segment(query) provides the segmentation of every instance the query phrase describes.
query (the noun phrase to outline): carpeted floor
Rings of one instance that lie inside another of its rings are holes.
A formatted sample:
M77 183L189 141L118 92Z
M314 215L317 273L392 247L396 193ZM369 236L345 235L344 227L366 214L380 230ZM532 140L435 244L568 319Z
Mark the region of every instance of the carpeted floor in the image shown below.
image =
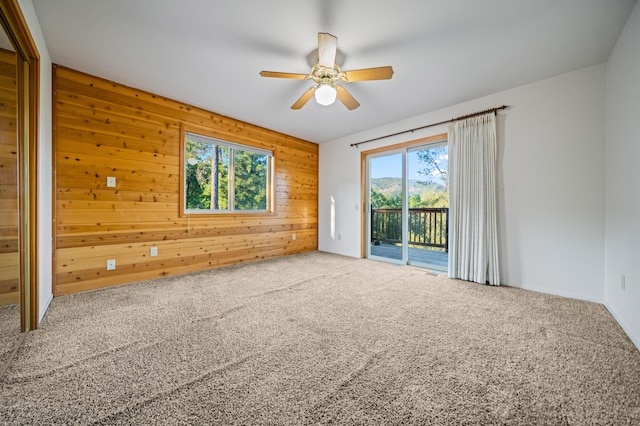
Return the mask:
M430 275L425 270L316 252L177 277L173 277L54 299L41 329L31 332L0 384L0 424L245 424L249 425L346 424L516 424L529 425L640 424L640 354L602 305L504 287L488 287Z
M19 305L15 304L11 305L0 306L0 376L1 376L15 349L21 340L23 336L20 329L20 310Z

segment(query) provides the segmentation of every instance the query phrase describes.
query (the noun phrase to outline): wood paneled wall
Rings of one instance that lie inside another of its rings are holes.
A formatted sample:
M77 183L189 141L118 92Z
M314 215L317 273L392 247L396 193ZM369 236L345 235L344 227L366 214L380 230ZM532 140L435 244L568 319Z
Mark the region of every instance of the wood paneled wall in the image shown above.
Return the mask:
M16 53L0 49L0 305L19 303L19 289L20 269L18 221L18 163L17 116Z
M314 144L145 92L59 66L54 66L55 216L54 296L272 257L317 250L318 196L318 146ZM254 214L245 213L179 217L180 176L180 129L274 151L274 177L275 209L274 213ZM106 271L107 259L116 259L116 270ZM116 178L116 188L106 187L107 175ZM158 257L150 257L151 246L158 246Z

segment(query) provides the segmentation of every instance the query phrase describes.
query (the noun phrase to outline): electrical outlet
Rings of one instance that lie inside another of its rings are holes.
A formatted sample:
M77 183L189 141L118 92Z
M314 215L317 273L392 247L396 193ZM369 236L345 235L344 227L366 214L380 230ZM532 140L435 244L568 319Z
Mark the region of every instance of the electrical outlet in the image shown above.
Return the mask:
M625 275L621 275L620 285L623 292L624 291L626 290L626 279Z
M117 178L108 176L107 179L107 187L116 187L116 179Z
M158 247L154 246L150 247L150 256L152 256L153 257L158 255Z
M292 234L292 240L295 241L296 239L296 234L294 234L296 233Z
M114 259L109 259L108 261L107 259L107 264L106 269L109 270L115 270L116 268L116 260Z

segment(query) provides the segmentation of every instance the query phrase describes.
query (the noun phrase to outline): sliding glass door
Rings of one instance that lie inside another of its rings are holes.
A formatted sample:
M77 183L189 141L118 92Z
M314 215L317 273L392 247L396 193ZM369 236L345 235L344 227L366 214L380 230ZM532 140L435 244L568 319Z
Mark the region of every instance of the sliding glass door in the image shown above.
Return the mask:
M448 162L446 141L438 143L375 153L366 156L367 190L367 257L402 264L412 264L446 272L448 263Z
M375 156L371 156L368 160L368 185L369 227L369 248L368 257L376 257L397 263L406 263L406 254L404 253L406 246L403 215L404 197L405 189L404 184L406 180L404 164L405 156L403 152L397 152Z

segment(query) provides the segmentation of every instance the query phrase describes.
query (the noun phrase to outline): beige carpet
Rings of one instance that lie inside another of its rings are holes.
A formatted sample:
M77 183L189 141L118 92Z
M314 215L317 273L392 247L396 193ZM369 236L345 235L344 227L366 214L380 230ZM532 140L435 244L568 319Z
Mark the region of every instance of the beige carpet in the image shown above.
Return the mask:
M472 424L573 425L596 424L640 424L640 354L602 305L504 287L489 287L429 275L423 270L320 253L311 253L178 277L174 277L55 299L41 328L31 333L0 384L0 424L272 424Z
M23 336L20 329L20 310L19 305L15 304L11 305L0 306L0 378L5 369L6 366Z

